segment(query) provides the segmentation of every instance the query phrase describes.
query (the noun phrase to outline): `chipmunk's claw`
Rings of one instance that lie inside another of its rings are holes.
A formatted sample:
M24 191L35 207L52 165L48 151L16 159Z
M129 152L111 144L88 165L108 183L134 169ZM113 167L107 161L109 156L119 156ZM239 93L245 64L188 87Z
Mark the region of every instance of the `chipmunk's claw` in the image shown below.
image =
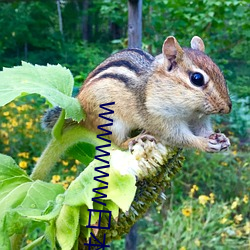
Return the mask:
M230 142L229 140L224 134L220 133L214 133L209 136L209 152L215 152L226 151L230 146Z
M156 140L155 137L148 134L142 134L137 136L129 142L129 148L130 152L133 152L133 146L138 143L144 148L145 142L148 141L155 142L156 144Z

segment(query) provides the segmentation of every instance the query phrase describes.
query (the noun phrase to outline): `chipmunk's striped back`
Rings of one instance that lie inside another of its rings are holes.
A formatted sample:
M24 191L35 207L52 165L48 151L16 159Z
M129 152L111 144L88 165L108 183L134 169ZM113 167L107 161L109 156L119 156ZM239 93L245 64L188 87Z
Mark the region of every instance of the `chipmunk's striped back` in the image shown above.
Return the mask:
M143 50L137 49L126 49L121 51L114 54L108 58L91 72L83 85L87 85L107 78L117 80L123 83L127 86L133 87L133 83L136 78L137 81L138 76L142 76L150 70L151 65L155 58Z

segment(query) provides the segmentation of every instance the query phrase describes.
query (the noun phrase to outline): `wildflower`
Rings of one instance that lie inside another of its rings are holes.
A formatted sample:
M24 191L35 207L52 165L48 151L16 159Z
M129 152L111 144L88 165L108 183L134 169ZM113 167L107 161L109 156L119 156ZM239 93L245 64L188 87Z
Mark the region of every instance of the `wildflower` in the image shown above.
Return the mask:
M9 116L9 112L8 111L4 111L6 112L3 112L4 117L5 116Z
M39 158L40 157L32 157L32 160L35 162L37 162Z
M20 161L19 164L20 168L25 169L28 167L28 163L25 161Z
M75 164L79 165L80 164L82 163L78 160L75 160Z
M67 161L63 160L62 161L63 166L68 166L69 163Z
M202 204L204 206L210 199L208 196L204 195L200 195L198 198L200 204Z
M182 246L179 250L186 250L186 247Z
M73 176L67 176L66 179L66 181L70 183L71 182L76 178Z
M63 186L65 190L68 188L69 184L68 182L63 182Z
M61 175L53 175L52 178L51 182L54 183L58 183L59 182L61 177L59 176Z
M242 232L241 230L236 230L236 236L241 237L243 233Z
M29 156L29 152L22 152L18 153L19 158L20 157L27 158L28 160Z
M232 204L231 207L231 209L235 209L239 204L239 199L237 196L235 200Z
M228 167L228 163L226 162L221 162L221 165L226 167L227 165Z
M210 203L212 204L216 201L213 200L215 200L215 196L214 193L210 193L209 195L210 199Z
M184 208L182 210L182 214L187 217L189 217L192 213L192 209L189 207Z
M243 218L242 214L238 214L240 215L235 215L234 218L235 223L238 224L243 220Z
M237 155L237 150L233 150L232 153L234 156Z
M192 198L195 192L199 190L199 187L197 185L193 185L189 193L189 196Z
M246 234L250 234L250 222L248 221L247 221L244 227L244 230Z
M11 121L11 126L13 127L17 127L18 125L17 121L14 119L12 120Z
M26 127L27 129L31 129L33 125L33 121L31 120L27 122L26 123Z
M194 242L197 247L200 247L201 245L201 243L199 239L197 237Z
M70 170L73 172L77 172L77 168L76 165L73 165Z
M243 201L246 205L249 201L249 199L248 195L244 195L243 200Z
M220 220L220 224L225 224L228 220L228 219L224 217L225 218L223 218Z
M9 136L7 132L3 130L0 130L0 133L1 137L5 138L9 138L7 137Z

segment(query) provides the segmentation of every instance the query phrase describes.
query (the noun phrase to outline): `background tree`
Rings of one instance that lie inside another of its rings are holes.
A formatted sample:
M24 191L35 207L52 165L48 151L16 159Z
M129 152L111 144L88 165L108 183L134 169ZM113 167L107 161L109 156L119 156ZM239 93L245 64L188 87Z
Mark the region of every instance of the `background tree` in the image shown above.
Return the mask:
M233 101L233 109L230 115L216 118L217 127L231 136L232 148L230 152L216 156L204 154L197 152L188 152L183 173L174 180L171 192L166 193L167 202L162 205L154 206L138 226L139 236L138 241L139 249L161 249L164 245L168 244L169 249L181 248L185 242L187 249L195 249L200 244L194 245L197 234L203 248L213 248L213 242L209 242L209 235L213 238L222 250L228 239L244 245L244 237L239 234L245 235L248 229L247 224L235 223L234 229L230 228L228 223L234 222L234 216L240 213L249 218L249 211L242 206L248 201L245 197L250 186L249 167L249 136L250 118L249 114L250 100L250 75L249 71L250 25L249 20L250 8L249 1L234 0L224 1L211 0L195 1L182 0L178 1L168 0L144 0L142 6L143 19L142 24L142 48L154 55L161 53L162 43L167 36L172 35L176 36L180 44L188 47L191 37L195 35L201 36L205 42L207 53L213 58L223 71L228 84ZM8 67L20 64L21 59L36 64L61 64L71 69L78 87L80 86L90 71L110 54L129 46L128 35L128 1L120 0L84 0L60 1L60 15L58 11L58 1L37 1L7 0L0 3L0 67ZM25 138L18 138L14 132L14 128L15 122L3 114L12 114L12 116L19 117L20 109L8 107L1 111L0 122L0 151L6 153L16 154L16 160L20 162L26 161L16 152L25 150L35 156L38 150L36 142L29 143ZM206 208L195 199L191 203L198 205L192 211L201 212L200 217L191 217L189 207L190 195L194 199L196 194L208 194L215 193L216 197L215 207L210 206L212 210L207 210L212 217L205 217ZM33 134L42 133L40 140L46 140L43 132L39 131L39 118L45 108L39 100L35 99L32 105L39 105L39 113L35 113L31 108L19 120L23 129L28 125L27 113L37 118L37 127ZM220 224L221 217L225 211L231 216L225 224ZM117 249L124 249L124 241L113 242ZM61 162L61 179L65 174L64 170L71 171ZM228 210L222 210L228 201L237 208L231 210L231 205L227 205ZM207 226L207 235L203 234L202 226ZM187 228L190 223L194 223L191 231ZM199 187L198 191L193 187L194 183ZM61 21L63 29L63 37L60 26ZM16 145L15 141L21 141L20 145ZM178 228L180 237L175 233ZM140 1L135 1L139 7ZM232 232L236 233L230 239ZM170 241L174 236L175 242Z

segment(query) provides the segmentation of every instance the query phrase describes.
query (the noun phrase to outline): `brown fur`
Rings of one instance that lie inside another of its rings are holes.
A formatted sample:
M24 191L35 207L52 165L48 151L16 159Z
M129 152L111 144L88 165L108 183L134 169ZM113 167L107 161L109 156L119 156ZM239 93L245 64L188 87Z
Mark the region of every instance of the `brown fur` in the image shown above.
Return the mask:
M203 53L204 47L203 41L198 37L192 38L191 46L196 49L182 49L174 37L168 37L163 45L163 53L155 58L145 52L136 49L132 50L125 50L113 55L98 66L87 78L78 96L78 98L87 115L84 125L93 130L96 130L98 125L106 123L97 115L104 111L98 106L105 103L116 102L111 108L115 113L111 116L113 120L113 125L109 128L113 133L111 138L116 144L120 145L128 139L129 132L134 129L141 129L156 137L156 139L162 143L181 147L195 147L209 152L218 151L223 147L221 141L215 145L208 138L213 132L208 117L210 113L226 113L230 112L231 104L224 77L218 67L208 56ZM189 76L190 72L199 70L204 73L207 81L202 87L194 86L190 81Z

